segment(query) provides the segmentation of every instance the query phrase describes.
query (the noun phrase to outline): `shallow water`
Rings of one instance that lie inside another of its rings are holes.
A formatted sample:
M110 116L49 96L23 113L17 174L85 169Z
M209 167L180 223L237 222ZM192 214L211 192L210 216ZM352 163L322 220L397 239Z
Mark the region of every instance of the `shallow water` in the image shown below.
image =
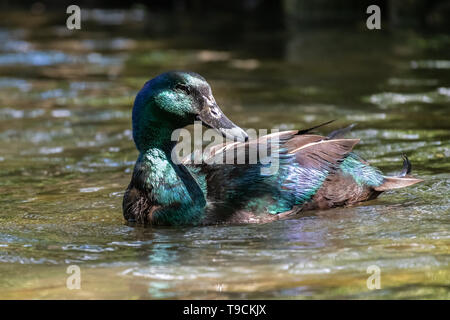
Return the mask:
M81 31L68 31L60 22L65 20L57 15L33 16L25 12L2 13L0 33L0 244L0 298L195 298L352 298L356 299L377 298L450 298L450 219L449 215L450 167L450 35L438 32L428 34L410 30L372 32L359 28L308 28L258 33L249 25L241 24L242 30L221 30L209 19L210 28L197 30L188 22L173 27L162 21L158 24L143 23L142 14L108 15L108 10L92 15ZM245 128L303 128L332 119L338 119L324 133L351 123L358 123L350 136L361 138L356 151L388 174L397 174L401 168L401 154L406 153L413 164L413 173L426 182L404 189L385 193L380 198L354 207L307 213L299 218L262 225L174 228L133 228L124 224L121 211L121 202L137 153L131 138L131 107L135 95L146 80L167 69L186 69L198 72L207 78L221 107L234 122ZM81 269L81 290L67 290L68 265L78 265ZM377 265L381 271L381 290L367 289L367 267ZM116 26L117 18L126 24Z

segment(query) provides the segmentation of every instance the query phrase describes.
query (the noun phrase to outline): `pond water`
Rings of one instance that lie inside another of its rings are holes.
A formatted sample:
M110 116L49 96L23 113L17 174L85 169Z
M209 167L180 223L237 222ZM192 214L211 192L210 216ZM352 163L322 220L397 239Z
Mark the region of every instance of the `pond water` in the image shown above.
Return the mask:
M32 15L27 12L0 13L0 298L16 299L141 298L147 299L286 298L302 299L321 298L382 299L405 298L450 298L450 163L450 35L438 32L428 33L411 30L368 31L363 26L266 30L259 32L250 24L233 25L229 19L205 19L201 28L195 28L193 19L185 21L179 17L148 17L144 12L118 11L90 11L82 30L70 31L65 28L65 14ZM303 128L332 119L337 120L321 133L357 122L350 136L362 138L355 150L388 175L401 171L401 154L406 152L413 165L413 173L426 181L408 188L385 193L378 199L352 207L306 213L298 218L261 225L161 228L128 227L122 218L121 203L137 154L131 138L131 109L134 97L146 80L169 69L184 69L201 73L210 83L217 101L229 118L244 128ZM78 265L81 271L81 290L66 289L68 265ZM367 288L367 268L374 265L381 269L381 287L378 291Z

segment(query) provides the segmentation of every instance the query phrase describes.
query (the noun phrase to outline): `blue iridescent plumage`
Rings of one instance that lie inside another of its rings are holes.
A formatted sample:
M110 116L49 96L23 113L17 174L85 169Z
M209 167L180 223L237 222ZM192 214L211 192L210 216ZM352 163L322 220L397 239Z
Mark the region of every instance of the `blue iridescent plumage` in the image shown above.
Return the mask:
M410 185L420 181L407 175L400 177L387 177L351 151L359 140L340 138L341 134L349 130L335 131L329 137L312 134L307 130L296 130L281 132L249 141L246 133L227 118L217 105L206 80L197 74L188 72L167 72L147 82L137 96L133 109L133 137L140 154L136 163L131 181L124 195L123 206L124 217L130 222L169 225L191 225L225 223L250 223L267 222L291 216L305 210L348 205L374 198L385 190ZM206 126L215 129L226 137L242 141L218 146L211 150L208 160L198 164L192 162L192 157L187 157L181 162L173 158L174 143L171 138L174 131L190 124L199 119ZM260 149L263 145L270 145L269 152L259 156L255 162L248 161L241 164L236 160L242 155L249 160L252 148ZM216 160L223 159L231 150L233 163L227 164Z

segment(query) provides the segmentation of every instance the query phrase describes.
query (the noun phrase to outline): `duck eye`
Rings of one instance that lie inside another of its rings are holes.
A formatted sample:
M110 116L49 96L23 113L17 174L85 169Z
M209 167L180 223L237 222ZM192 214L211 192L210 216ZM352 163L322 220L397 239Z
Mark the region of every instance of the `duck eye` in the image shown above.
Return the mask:
M175 88L183 91L187 94L189 95L190 94L190 90L188 86L183 84L177 84L175 87Z

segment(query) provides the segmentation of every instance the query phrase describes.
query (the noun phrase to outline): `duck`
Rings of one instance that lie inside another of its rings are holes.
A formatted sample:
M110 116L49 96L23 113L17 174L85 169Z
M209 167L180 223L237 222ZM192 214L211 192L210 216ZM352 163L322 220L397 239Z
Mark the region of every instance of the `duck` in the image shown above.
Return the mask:
M248 133L232 122L219 107L205 78L196 73L187 71L168 71L146 82L135 98L132 113L132 136L139 155L136 161L130 182L123 196L123 216L128 223L136 225L196 226L203 225L265 223L297 216L308 210L320 210L353 205L376 198L384 191L411 186L424 180L411 177L411 163L404 154L402 172L397 176L387 176L354 152L353 148L361 140L344 137L353 126L336 130L327 135L320 135L313 131L329 122L305 129L276 132L250 140ZM172 135L174 131L192 124L197 121L230 141L213 146L202 161L193 161L192 155L181 159L173 156L177 142ZM240 155L249 156L251 150L257 149L264 145L270 145L262 156L258 155L256 161L240 163L236 160ZM231 162L224 163L216 160L224 160L225 154L231 154ZM276 170L268 168L277 163Z

